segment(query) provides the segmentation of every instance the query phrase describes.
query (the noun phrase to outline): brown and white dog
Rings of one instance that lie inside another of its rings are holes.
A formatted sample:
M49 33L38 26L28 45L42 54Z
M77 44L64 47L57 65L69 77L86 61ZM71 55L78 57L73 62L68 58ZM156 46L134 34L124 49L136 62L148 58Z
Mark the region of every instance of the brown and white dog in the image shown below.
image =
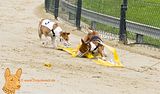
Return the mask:
M58 45L61 44L65 46L69 46L70 45L68 41L69 41L69 37L70 33L66 32L64 32L58 24L58 22L54 22L48 19L41 19L39 23L38 30L39 38L42 39L42 35L44 35L47 40L48 35L50 38L51 36L51 40L54 48L57 48ZM46 45L46 43L44 42L41 43L44 45Z
M91 53L89 52L94 53L100 54L103 60L106 60L105 56L106 56L105 52L104 51L104 46L99 43L103 42L98 33L99 32L93 31L92 30L88 32L87 36L84 37L84 41L82 38L81 41L82 43L77 54L77 56L81 57L84 56L86 55L84 54Z
M20 84L20 78L22 73L22 69L20 67L17 71L16 74L11 74L10 70L8 67L5 72L5 76L4 74L5 78L5 84L3 88L1 89L7 94L15 94L15 90L20 89L21 85Z

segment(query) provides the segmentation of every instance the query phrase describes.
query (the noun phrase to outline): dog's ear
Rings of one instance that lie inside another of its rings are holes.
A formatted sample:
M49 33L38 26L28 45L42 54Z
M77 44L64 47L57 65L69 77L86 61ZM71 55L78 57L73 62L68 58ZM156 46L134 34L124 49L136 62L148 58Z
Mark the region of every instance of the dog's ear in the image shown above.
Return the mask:
M10 70L8 67L5 71L5 76L4 74L5 78L6 78L10 76L11 75Z
M93 35L99 35L99 33L95 31L93 31Z
M66 32L60 32L60 36L63 36L65 33Z
M16 72L16 76L20 78L22 73L22 69L20 67Z
M82 44L85 44L84 40L82 38L81 40Z
M69 31L68 33L67 31L67 35L70 35Z

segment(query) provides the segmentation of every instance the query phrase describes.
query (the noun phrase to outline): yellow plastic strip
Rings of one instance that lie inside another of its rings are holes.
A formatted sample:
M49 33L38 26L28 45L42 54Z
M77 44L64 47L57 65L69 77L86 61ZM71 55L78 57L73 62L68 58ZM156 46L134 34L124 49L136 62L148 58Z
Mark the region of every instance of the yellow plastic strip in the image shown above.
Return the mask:
M118 67L123 68L125 66L121 65L113 64L111 62L102 60L103 59L99 59L97 60L93 60L94 63L95 61L95 63L103 66L112 67Z
M76 57L78 50L77 49L69 48L63 48L63 50L67 52L73 56L74 57ZM95 57L90 53L89 53L84 56L90 59Z
M100 44L101 44L108 49L113 53L114 57L115 64L113 64L107 61L104 61L100 59L96 60L93 60L98 64L100 64L106 66L108 65L109 66L115 67L113 66L118 67L123 67L122 63L121 63L118 55L116 49L105 44L101 42Z
M110 63L112 62L106 61L101 60L103 59L93 60L93 62L94 62L101 65L111 67L124 67L120 61L117 53L116 49L107 45L103 43L101 43L101 44L111 51L113 53L114 57L115 64ZM73 56L74 57L76 57L78 51L79 45L78 46L76 49L72 48L69 48L61 47L61 49L67 52ZM95 57L90 53L86 54L85 56L90 59Z
M73 56L74 57L76 57L77 53L76 55L77 51L78 50L71 48L63 48L63 50L67 52Z

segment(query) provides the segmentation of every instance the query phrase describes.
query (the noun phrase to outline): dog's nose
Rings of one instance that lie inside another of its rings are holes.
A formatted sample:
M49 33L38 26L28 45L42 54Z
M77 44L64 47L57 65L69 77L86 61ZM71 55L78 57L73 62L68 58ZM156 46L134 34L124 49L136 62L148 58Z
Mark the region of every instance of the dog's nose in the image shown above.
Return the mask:
M20 88L22 86L18 85L17 88Z

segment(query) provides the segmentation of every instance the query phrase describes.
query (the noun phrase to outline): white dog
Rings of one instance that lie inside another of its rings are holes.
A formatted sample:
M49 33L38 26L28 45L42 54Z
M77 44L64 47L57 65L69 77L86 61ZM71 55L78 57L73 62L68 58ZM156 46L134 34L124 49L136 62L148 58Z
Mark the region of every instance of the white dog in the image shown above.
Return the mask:
M54 22L48 19L41 19L39 23L38 32L40 40L42 36L43 33L46 38L49 37L47 36L51 37L52 43L54 48L57 48L57 46L63 44L61 45L68 46L70 45L68 41L69 41L69 37L70 33L66 32L64 32L58 24L57 22ZM43 44L45 44L44 41Z

